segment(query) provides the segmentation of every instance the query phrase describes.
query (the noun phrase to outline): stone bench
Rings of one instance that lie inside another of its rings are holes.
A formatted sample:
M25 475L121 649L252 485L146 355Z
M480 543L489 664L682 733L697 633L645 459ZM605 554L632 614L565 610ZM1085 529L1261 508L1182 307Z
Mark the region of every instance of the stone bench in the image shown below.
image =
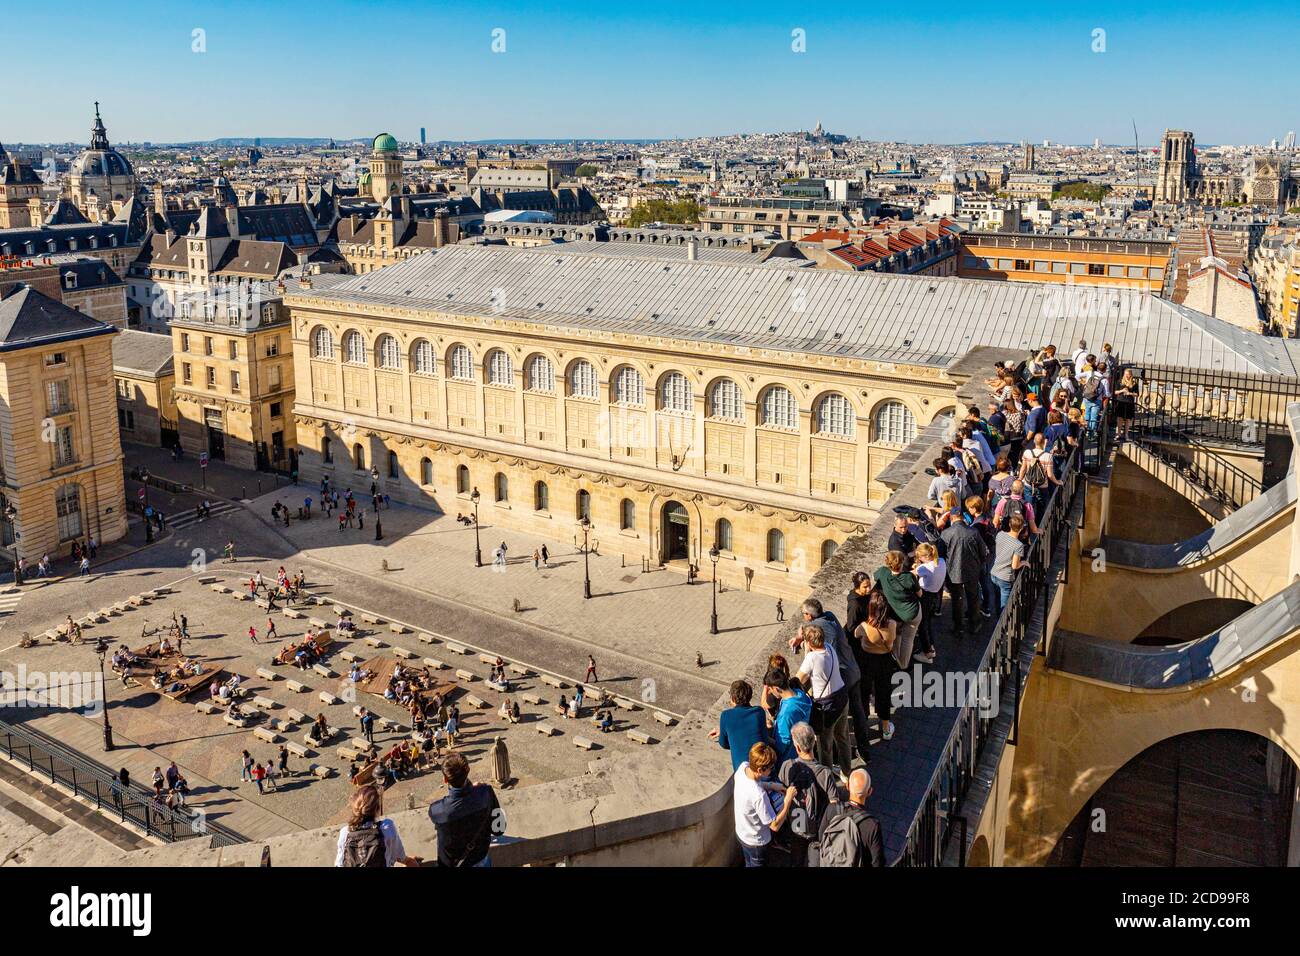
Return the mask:
M127 599L128 603L136 607L139 607L147 605L149 600L144 594L136 594Z
M394 622L389 622L389 631L398 634L404 634L409 633L409 629L404 625Z
M233 717L228 714L223 714L223 721L235 727L244 728L248 727L251 723L248 718L242 717Z
M334 604L332 609L336 615L347 617L352 617L352 612L347 608L338 604Z
M364 709L362 705L355 705L352 709L353 716L360 718Z
M471 653L465 646L451 642L446 642L445 646L451 652L462 655L467 655Z
M255 727L252 734L257 738L272 744L276 744L282 742L283 738L269 727Z
M310 775L320 779L327 779L333 776L334 770L327 766L316 764L312 764L309 768Z
M545 699L535 693L527 692L520 695L525 702L535 705L542 705L546 703Z
M270 603L268 599L262 598L254 598L255 605L263 609L270 610Z
M490 706L487 702L476 696L466 694L463 699L466 705L472 708L479 709L487 708Z
M249 594L242 591L236 591L231 593L235 600L244 601L252 600Z
M151 591L145 593L151 594L155 597L160 597L168 594L172 592L172 588L169 586L164 585L153 588Z
M123 601L114 604L114 609L121 613L125 613L134 607L127 602Z
M538 676L542 682L558 689L564 689L568 687L567 683L552 675L548 674L542 674Z
M199 576L197 580L199 584L213 584L220 579L214 575L205 575L203 576Z
M333 694L327 691L323 691L318 694L320 700L327 705L334 705L343 702Z
M255 671L256 675L268 681L274 682L279 679L279 674L270 668L258 667Z
M263 710L271 710L279 708L279 703L271 698L263 696L255 696L252 701L255 706Z
M417 635L419 640L424 643L429 644L437 643L437 639L431 634L421 632Z
M379 717L376 722L380 728L391 732L402 732L404 729L403 725L390 718L384 717Z
M468 670L463 669L459 669L454 672L458 678L468 683L473 683L476 679L476 675Z
M401 647L394 647L393 652L395 656L405 659L414 659L418 656L416 653L408 649Z
M639 706L627 699L619 697L620 698L615 698L614 704L618 709L629 712L639 710Z
M221 706L209 700L205 701L201 701L195 704L196 711L210 715L220 713L224 710Z
M340 652L340 656L345 660L351 663L354 662L361 662L366 659L364 656L354 651L348 650Z
M653 713L654 720L666 726L673 726L676 722L674 718L666 713L661 711L655 710Z
M580 736L574 736L572 739L575 746L582 750L589 751L596 749L596 744L588 738Z
M286 618L297 619L303 618L304 616L301 612L291 608L286 607L282 609L282 613Z
M305 759L315 756L316 752L304 744L293 741L290 741L285 744L285 748L291 753Z
M328 627L327 621L313 617L309 619L309 624L316 629L323 629Z
M308 686L297 680L287 679L286 682L286 687L291 691L297 693L304 693L310 690Z
M285 733L293 731L296 727L298 723L278 718L272 718L269 722L269 726L278 732Z
M308 715L296 709L287 709L285 713L286 718L300 723L307 722L309 719Z
M629 729L626 733L628 738L640 744L646 745L654 743L654 738L643 731L635 729Z
M556 735L560 732L552 725L546 722L540 722L535 724L534 723L534 728L538 733L548 737Z
M334 671L324 664L317 663L312 666L312 670L321 676L328 678L334 678L338 676Z
M385 642L374 636L368 636L364 638L365 643L370 646L376 648L382 648L386 646Z
M376 615L369 613L362 613L361 616L362 621L370 624L379 625L385 623L384 619L381 618Z
M497 660L496 656L487 654L478 654L478 661L491 665L495 665Z
M507 665L507 669L512 673L518 676L527 677L532 673L528 668L518 663L511 663Z
M433 658L425 657L422 662L427 666L435 670L441 670L448 669L448 665L439 660Z

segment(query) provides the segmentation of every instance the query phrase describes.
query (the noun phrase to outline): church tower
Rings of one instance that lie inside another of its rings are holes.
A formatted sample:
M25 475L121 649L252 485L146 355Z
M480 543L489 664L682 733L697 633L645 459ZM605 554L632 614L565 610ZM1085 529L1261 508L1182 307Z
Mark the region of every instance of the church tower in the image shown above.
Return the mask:
M394 137L386 132L375 137L369 162L371 196L381 203L387 198L401 193L403 182L403 160L398 151L398 144Z
M1162 138L1160 157L1155 188L1155 202L1180 203L1187 201L1190 183L1195 173L1195 146L1193 133L1181 130L1166 130Z

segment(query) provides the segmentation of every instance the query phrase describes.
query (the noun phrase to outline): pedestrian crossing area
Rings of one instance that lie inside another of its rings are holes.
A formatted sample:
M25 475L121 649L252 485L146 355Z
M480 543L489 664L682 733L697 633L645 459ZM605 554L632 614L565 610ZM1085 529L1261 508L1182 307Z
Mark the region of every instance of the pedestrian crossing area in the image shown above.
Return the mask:
M0 618L6 617L12 615L16 609L23 596L23 592L16 589L7 588L0 591Z
M211 501L210 515L204 519L200 519L195 511L191 509L174 517L167 518L167 527L179 531L200 524L215 520L224 515L239 511L240 506L232 502L224 500Z

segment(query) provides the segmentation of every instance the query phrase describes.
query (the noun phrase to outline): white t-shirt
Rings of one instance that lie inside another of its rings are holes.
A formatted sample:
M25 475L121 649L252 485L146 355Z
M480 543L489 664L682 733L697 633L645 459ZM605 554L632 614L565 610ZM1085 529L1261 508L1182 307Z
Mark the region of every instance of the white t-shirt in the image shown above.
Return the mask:
M810 648L806 652L798 672L799 676L810 676L810 695L814 701L821 701L831 696L845 685L840 673L834 650L828 646L819 651Z
M739 840L747 846L765 846L770 842L772 835L770 825L777 817L764 789L747 775L749 764L745 760L734 774L733 801L736 833Z

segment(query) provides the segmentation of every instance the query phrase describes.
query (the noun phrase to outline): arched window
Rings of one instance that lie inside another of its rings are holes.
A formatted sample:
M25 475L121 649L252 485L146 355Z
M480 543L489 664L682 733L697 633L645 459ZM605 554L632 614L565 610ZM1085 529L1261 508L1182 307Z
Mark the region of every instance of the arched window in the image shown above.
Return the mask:
M543 481L536 481L534 487L534 510L544 512L549 510L549 490L547 484Z
M431 460L427 457L421 458L420 469L420 480L422 485L429 486L434 485L433 470L433 466Z
M824 396L817 405L816 416L816 433L853 438L855 426L855 416L849 400L838 392Z
M324 463L332 463L332 440L329 436L322 437L322 444L321 449L322 459Z
M344 337L344 358L346 362L353 364L366 364L366 344L364 339L357 331L349 331Z
M388 469L388 477L391 479L398 479L400 476L400 470L398 457L395 451L389 450L387 455Z
M629 366L623 366L617 370L614 381L613 392L613 400L615 404L634 405L643 405L645 400L644 387L644 382L641 375L636 369Z
M464 465L458 465L456 473L456 486L458 494L470 494L470 476L468 467Z
M471 351L466 345L457 344L451 351L449 364L452 379L470 381L474 380L473 357Z
M506 502L509 500L508 489L508 481L506 477L503 473L497 472L494 478L494 493L496 502Z
M917 431L913 415L903 402L892 400L882 404L877 411L875 422L876 433L875 438L879 442L901 445L906 445L915 439Z
M691 386L686 376L679 372L671 372L663 378L660 388L660 406L662 410L683 413L690 413L693 408L693 394Z
M767 561L774 563L784 563L785 559L785 543L783 533L777 529L770 529L767 535Z
M67 484L58 489L56 496L56 508L60 542L82 537L83 532L83 519L81 505L80 486L76 484Z
M733 538L732 525L728 519L722 518L717 521L715 529L715 544L720 551L725 551L729 552L733 550Z
M576 516L580 521L584 518L590 521L590 493L584 489L577 492L577 503Z
M513 364L511 358L505 351L499 349L491 352L488 357L488 365L487 378L488 384L500 386L513 386Z
M734 380L723 378L714 383L710 391L709 408L709 414L712 418L730 421L743 421L744 404L742 394L739 386Z
M824 541L821 547L821 562L823 566L830 561L838 549L839 545L836 541L829 539Z
M631 530L635 528L635 503L629 499L623 499L620 508L620 528L623 530Z
M798 410L793 394L783 386L775 385L765 391L762 398L760 423L765 426L792 429L797 428Z
M379 339L377 350L379 364L381 368L390 369L398 369L400 365L400 347L396 338L391 335L384 335Z
M312 337L312 357L320 359L334 359L334 341L332 333L328 328L322 326L316 328Z
M569 392L572 397L587 399L598 399L598 380L595 367L587 360L579 359L571 366L569 376Z
M354 468L359 471L365 469L365 459L364 448L359 442L353 445L353 460Z
M412 351L411 364L413 372L423 375L436 375L436 367L432 345L427 340L418 340L414 345Z
M542 355L534 355L528 361L526 368L526 388L530 391L544 393L555 393L555 379L554 368L549 358Z

